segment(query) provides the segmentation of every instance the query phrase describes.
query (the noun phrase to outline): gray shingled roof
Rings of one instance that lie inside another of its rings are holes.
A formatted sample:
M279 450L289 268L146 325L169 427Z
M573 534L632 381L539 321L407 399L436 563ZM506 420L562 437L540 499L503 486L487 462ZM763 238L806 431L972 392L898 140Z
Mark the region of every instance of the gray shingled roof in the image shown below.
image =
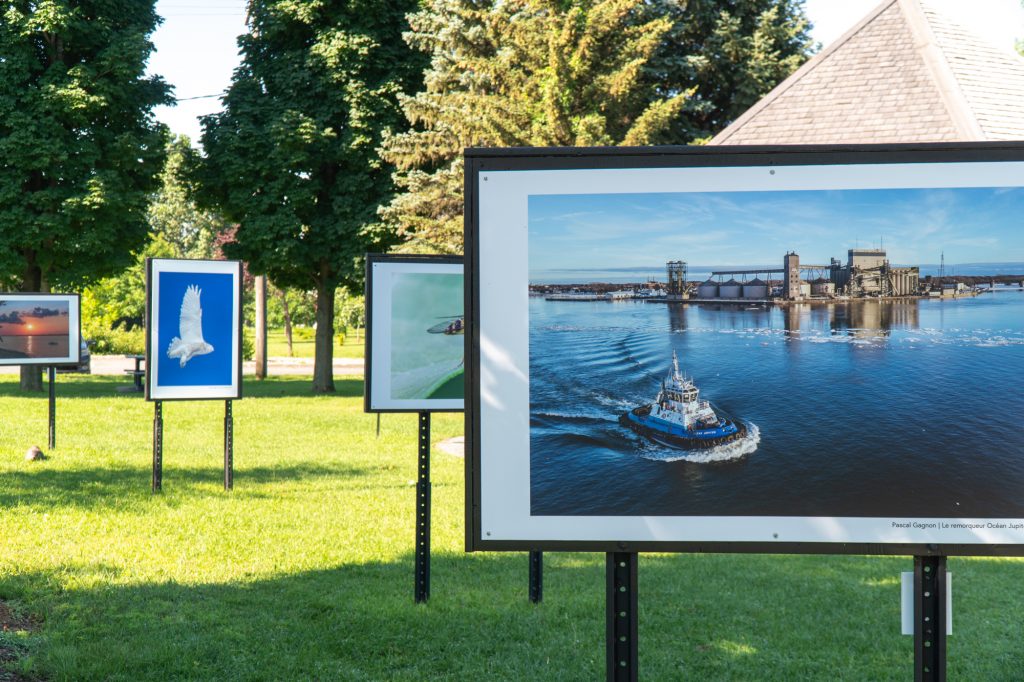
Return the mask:
M715 137L710 144L821 144L1024 139L1024 60L1011 51L994 47L949 20L923 0L885 0L847 33L823 50Z

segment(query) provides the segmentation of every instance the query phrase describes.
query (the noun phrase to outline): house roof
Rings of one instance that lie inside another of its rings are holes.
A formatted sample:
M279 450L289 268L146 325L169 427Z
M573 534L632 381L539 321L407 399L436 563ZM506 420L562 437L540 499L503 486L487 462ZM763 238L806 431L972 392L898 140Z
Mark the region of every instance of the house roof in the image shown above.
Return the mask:
M998 49L948 19L923 0L885 0L838 40L819 53L711 140L710 144L825 144L1024 139L1024 59L1009 50Z

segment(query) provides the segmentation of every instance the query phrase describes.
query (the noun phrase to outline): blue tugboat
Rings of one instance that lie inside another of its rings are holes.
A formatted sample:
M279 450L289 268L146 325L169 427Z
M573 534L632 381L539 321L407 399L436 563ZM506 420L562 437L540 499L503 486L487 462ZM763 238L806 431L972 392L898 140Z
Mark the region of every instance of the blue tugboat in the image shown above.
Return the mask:
M620 417L621 424L661 444L689 450L708 449L740 439L748 432L743 423L719 417L708 401L699 399L699 390L690 379L685 378L680 372L676 355L673 350L672 371L664 381L655 402L631 410Z

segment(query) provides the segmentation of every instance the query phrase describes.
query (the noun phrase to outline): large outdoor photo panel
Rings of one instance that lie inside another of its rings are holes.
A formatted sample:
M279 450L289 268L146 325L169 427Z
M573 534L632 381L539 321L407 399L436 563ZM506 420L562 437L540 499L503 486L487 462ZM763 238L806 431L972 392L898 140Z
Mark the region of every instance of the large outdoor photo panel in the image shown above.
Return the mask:
M465 334L463 267L462 258L442 256L414 256L367 254L367 319L365 387L365 408L366 412L461 411L464 406L465 382Z
M987 554L1024 554L1024 241L1024 145L1017 142L955 145L565 150L470 150L467 154L467 310L470 333L467 417L467 542L470 549L546 549Z
M78 294L8 293L0 293L0 366L26 365L58 366L78 363L80 359L80 299Z
M149 259L147 263L147 304L146 395L149 400L236 399L242 396L242 264L237 261Z

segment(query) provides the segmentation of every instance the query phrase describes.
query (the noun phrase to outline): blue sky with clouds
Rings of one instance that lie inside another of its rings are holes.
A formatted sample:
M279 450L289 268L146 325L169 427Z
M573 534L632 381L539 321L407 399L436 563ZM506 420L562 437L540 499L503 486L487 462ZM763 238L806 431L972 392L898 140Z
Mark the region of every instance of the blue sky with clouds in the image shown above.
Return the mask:
M784 252L797 251L803 262L828 264L830 256L845 260L848 248L878 246L882 241L892 263L911 265L937 263L943 250L947 264L964 263L1024 261L1024 188L957 188L953 189L913 189L574 195L536 195L529 198L529 266L532 273L559 269L663 266L667 260L685 260L694 265L756 266L781 263Z

